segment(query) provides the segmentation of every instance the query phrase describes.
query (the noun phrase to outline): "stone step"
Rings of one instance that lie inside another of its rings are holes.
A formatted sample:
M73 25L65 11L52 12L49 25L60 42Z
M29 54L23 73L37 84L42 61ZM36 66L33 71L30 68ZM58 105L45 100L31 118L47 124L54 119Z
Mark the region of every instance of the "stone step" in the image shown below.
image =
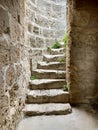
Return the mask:
M65 79L65 71L59 70L51 70L41 69L37 69L33 71L32 70L32 75L35 76L36 79Z
M23 111L26 116L31 116L46 115L63 115L71 113L72 111L70 104L66 103L68 104L63 104L59 103L61 104L55 103L50 103L48 104L30 104L26 105Z
M50 63L42 62L38 62L38 64L37 68L40 69L52 69L65 70L66 66L65 62L48 62Z
M43 61L50 62L65 62L66 59L64 54L58 55L47 55L49 54L43 56Z
M53 55L64 54L65 53L65 49L64 48L52 49L53 48L47 50L48 54Z
M43 89L58 89L63 88L63 87L66 83L65 79L34 79L36 80L31 80L29 84L29 89L35 90L38 89L42 90Z
M30 90L27 95L26 99L26 103L28 104L33 103L41 103L39 104L44 103L65 103L69 102L69 92L66 92L61 89L51 89L53 90L49 89L51 90Z

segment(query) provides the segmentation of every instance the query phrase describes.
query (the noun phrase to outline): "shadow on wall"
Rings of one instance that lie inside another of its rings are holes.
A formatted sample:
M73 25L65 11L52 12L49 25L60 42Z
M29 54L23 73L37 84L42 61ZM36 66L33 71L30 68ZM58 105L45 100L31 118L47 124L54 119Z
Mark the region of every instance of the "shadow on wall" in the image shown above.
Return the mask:
M68 39L67 54L67 81L69 88L70 86L71 102L74 103L97 103L98 101L98 70L97 72L98 64L98 40L97 42L98 36L98 14L97 16L98 10L98 1L96 0L95 1L89 0L84 0L80 1L76 0L71 0L73 1L68 1L67 4L68 9L67 12L68 12L67 21L68 27L70 27L70 33L68 30L69 35Z

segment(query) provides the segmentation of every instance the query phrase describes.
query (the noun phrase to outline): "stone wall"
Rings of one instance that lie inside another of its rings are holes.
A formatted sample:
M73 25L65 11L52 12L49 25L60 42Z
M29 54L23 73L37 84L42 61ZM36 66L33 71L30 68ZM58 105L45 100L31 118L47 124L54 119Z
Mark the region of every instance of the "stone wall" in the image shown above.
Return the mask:
M22 116L22 110L24 106L25 102L25 97L30 77L30 62L33 66L33 68L36 68L36 63L40 60L42 59L42 55L48 46L52 45L55 40L56 39L60 40L63 35L65 31L65 0L46 0L25 0L27 1L21 0L1 0L0 3L0 130L15 130L16 126L17 123Z
M71 102L74 103L93 103L97 101L98 101L98 1L96 0L81 0L83 1L75 0L67 0L67 29L68 39L66 56L67 58L67 82L70 90L71 98Z
M29 78L30 72L29 60L28 55L29 57L28 51L29 49L27 45L25 39L26 41L25 32L26 34L25 27L25 7L24 0L0 0L0 130L15 130L16 124L21 116L22 114L22 109L24 105L25 101L25 95L26 89L28 85Z
M61 40L65 32L66 26L65 14L66 4L66 0L26 0L26 8L27 18L28 34L28 45L32 47L31 52L30 50L31 56L32 58L33 56L32 63L33 69L37 68L36 67L36 63L43 58L42 57L42 56L48 46L52 46L54 44L55 40Z

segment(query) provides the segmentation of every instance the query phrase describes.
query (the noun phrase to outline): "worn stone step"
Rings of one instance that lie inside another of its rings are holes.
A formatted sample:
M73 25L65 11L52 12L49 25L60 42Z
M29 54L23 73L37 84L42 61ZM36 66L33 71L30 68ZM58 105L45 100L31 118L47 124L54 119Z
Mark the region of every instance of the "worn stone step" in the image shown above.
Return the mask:
M52 69L65 70L66 66L65 62L48 62L50 63L44 62L38 62L38 64L37 68L40 69Z
M63 115L68 114L72 112L72 108L71 108L70 104L66 103L68 104L63 104L59 103L61 104L55 103L50 103L48 104L30 104L26 105L23 111L26 116L31 116L46 115Z
M66 83L65 79L34 79L36 80L31 80L29 84L29 89L35 90L38 89L58 89L63 88L63 87Z
M64 48L60 48L56 49L50 48L51 49L47 49L48 54L54 55L63 54L65 53L65 49Z
M61 89L51 89L53 90L49 89L51 90L30 90L30 91L27 95L26 99L26 103L30 104L31 103L65 103L69 102L69 92L66 92Z
M32 70L32 75L35 76L36 79L65 79L65 71L59 70L51 70L41 69L37 69L33 71Z
M49 54L43 56L43 61L50 62L65 62L66 59L64 54L56 55L47 55Z

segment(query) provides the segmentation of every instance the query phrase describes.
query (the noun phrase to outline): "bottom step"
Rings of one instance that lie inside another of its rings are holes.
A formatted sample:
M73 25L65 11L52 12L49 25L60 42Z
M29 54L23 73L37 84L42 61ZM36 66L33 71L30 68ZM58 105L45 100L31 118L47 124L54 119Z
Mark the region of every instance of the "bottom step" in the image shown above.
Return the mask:
M72 111L71 107L69 103L63 104L53 103L50 103L46 104L32 104L26 105L23 111L26 116L31 116L46 115L63 115L71 113Z

